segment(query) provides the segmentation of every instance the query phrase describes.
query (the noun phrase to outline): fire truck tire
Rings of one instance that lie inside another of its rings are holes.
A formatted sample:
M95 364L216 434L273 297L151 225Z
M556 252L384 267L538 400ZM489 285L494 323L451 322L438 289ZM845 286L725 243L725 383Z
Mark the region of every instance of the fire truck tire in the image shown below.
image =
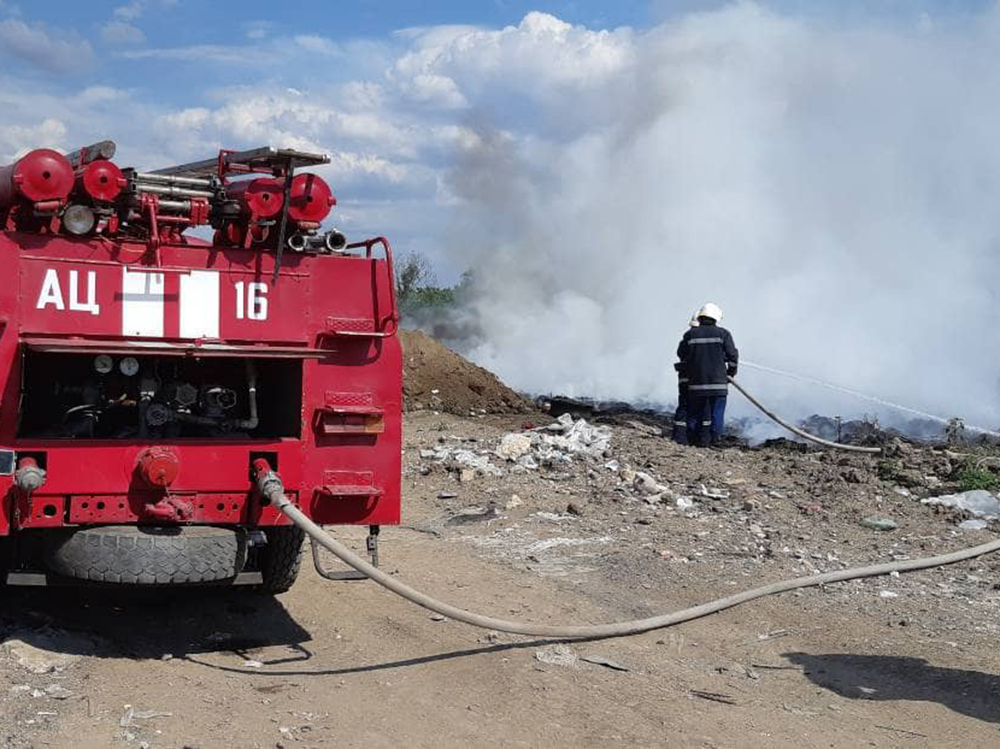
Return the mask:
M170 527L103 526L77 530L64 535L55 535L46 548L46 563L50 570L66 577L105 583L145 585L193 584L213 582L233 578L243 569L247 546L239 533L229 529L206 526Z
M299 573L303 551L304 531L296 526L270 528L264 531L267 539L261 563L262 583L260 590L273 594L284 593L292 587Z

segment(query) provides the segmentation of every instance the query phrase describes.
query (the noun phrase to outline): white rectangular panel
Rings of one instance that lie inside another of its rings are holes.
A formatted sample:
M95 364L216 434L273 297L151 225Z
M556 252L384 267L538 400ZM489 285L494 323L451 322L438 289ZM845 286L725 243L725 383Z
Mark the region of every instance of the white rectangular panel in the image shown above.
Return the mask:
M123 267L122 294L122 335L128 337L164 337L164 274L156 272L132 271Z
M219 338L220 324L220 284L218 271L194 271L180 277L180 337L189 339L212 338Z

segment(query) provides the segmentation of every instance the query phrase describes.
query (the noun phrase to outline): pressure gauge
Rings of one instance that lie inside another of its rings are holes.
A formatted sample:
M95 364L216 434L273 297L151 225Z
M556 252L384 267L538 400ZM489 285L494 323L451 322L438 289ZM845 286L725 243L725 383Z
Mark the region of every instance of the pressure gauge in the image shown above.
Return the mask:
M119 365L120 372L124 375L130 377L136 375L139 370L139 361L135 358L130 356L122 359Z
M102 354L95 357L93 364L95 371L101 374L108 374L114 369L114 362L112 357L106 354Z

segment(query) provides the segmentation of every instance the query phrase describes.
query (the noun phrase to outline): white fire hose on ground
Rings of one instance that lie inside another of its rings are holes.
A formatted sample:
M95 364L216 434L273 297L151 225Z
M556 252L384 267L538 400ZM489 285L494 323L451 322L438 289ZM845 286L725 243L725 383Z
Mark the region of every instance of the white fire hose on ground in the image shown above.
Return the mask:
M409 601L448 618L481 628L521 635L550 638L603 638L631 635L671 626L706 616L766 596L798 589L868 577L927 569L955 563L1000 551L1000 540L933 557L880 564L779 581L672 613L643 619L598 625L557 626L498 619L470 612L440 601L405 584L358 556L309 519L285 497L281 481L274 472L257 477L263 495L314 541L328 550L345 563L385 588Z

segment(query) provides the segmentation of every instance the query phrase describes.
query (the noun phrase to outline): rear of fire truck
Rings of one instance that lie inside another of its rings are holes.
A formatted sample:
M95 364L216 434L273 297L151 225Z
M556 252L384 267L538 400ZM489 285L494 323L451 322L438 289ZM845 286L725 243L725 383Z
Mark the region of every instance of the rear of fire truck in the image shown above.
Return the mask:
M328 162L326 156L268 147L242 152L224 151L204 161L148 172L116 166L114 143L106 141L66 154L39 148L0 170L0 254L6 271L0 280L0 566L7 584L78 582L155 585L190 584L250 584L274 593L288 589L299 570L303 537L260 492L265 483L280 476L286 496L317 523L368 525L370 551L377 560L377 528L400 521L401 369L391 251L383 237L349 243L339 231L320 228L336 202L326 181L304 169ZM215 229L211 242L194 236L189 230L201 226Z

